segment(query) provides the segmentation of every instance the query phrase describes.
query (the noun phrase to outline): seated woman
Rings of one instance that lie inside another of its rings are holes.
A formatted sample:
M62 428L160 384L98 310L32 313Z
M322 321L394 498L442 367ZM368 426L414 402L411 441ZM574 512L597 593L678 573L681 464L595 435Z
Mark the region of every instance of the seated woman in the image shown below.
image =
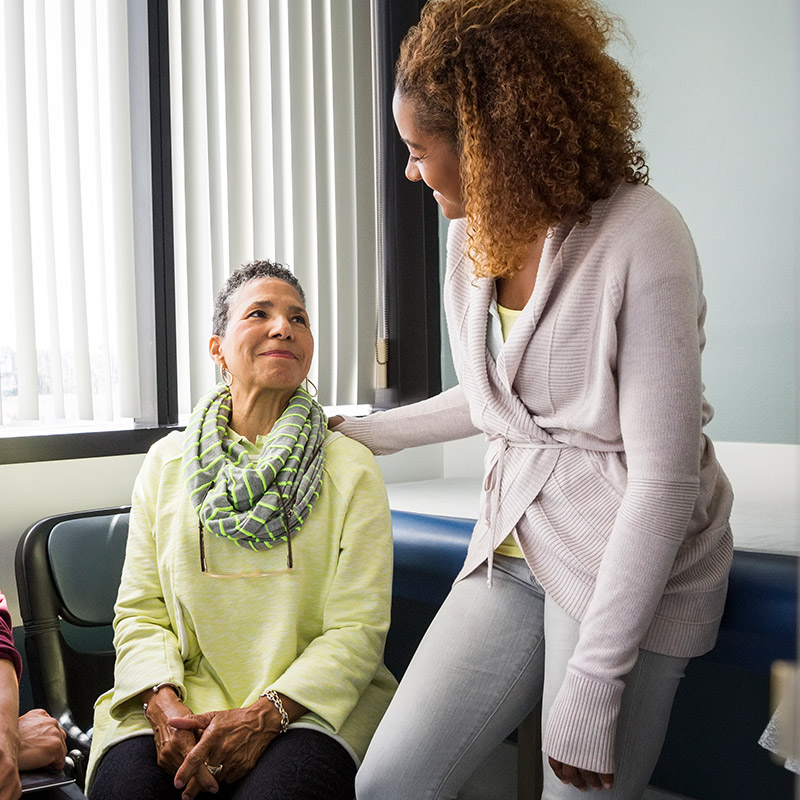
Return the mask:
M390 609L392 569L391 523L385 489L375 459L364 446L327 430L323 411L302 386L310 367L314 344L302 289L290 271L269 262L253 262L232 273L217 299L209 350L224 379L196 406L185 433L173 432L150 448L134 489L128 544L114 622L117 659L114 688L98 700L89 770L90 799L195 797L205 791L227 798L354 798L354 772L397 684L382 662Z

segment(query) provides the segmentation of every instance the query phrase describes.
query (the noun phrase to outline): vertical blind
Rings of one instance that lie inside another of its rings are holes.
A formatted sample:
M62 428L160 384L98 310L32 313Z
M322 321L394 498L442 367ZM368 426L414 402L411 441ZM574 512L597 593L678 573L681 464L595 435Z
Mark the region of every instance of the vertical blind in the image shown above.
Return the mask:
M183 415L216 378L207 352L214 296L231 270L252 259L270 258L290 266L305 288L316 344L312 378L325 405L366 404L374 398L375 274L375 189L370 0L168 0L172 139L171 143L178 364L179 410ZM150 150L140 144L150 126L141 85L147 83L147 45L137 57L131 10L146 8L143 0L4 0L0 4L0 359L0 433L46 424L146 422L154 384L152 276L152 250L140 244L152 229L151 204L139 200L150 169Z
M118 2L21 0L3 0L0 11L0 173L0 317L0 423L4 428L34 421L133 419L139 415L139 356L133 246L133 206L126 4Z
M176 284L178 319L179 406L184 414L216 378L208 352L214 296L231 270L252 259L272 259L293 269L305 290L317 348L311 378L319 388L319 400L326 405L371 403L374 395L375 278L375 196L370 19L370 0L170 0L169 8Z

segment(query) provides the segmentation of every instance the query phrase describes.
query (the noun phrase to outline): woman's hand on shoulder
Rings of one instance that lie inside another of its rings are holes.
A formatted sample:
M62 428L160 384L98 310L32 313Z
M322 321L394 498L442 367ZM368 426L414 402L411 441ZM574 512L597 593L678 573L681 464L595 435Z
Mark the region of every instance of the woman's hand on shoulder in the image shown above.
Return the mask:
M198 743L187 756L176 774L176 788L186 788L182 796L183 800L192 800L201 789L193 784L193 779L208 772L210 768L222 767L216 774L217 781L231 783L238 781L252 770L266 748L281 731L281 717L274 705L266 697L261 697L253 705L243 708L204 713L170 720L170 724L179 729L201 733ZM282 696L285 709L292 720L302 715L307 709Z
M327 419L329 420L327 424L329 430L333 430L345 420L341 415L336 415Z
M590 788L595 789L609 789L613 786L614 774L599 773L575 767L556 760L548 756L548 761L556 776L562 783L573 786L582 791Z

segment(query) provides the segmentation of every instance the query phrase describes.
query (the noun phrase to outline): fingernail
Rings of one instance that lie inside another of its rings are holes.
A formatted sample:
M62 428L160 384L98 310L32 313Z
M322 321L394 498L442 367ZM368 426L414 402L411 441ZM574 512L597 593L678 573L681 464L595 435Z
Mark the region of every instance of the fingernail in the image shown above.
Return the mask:
M184 783L182 782L183 781L177 780L175 782L175 787L179 789L181 789L184 787Z

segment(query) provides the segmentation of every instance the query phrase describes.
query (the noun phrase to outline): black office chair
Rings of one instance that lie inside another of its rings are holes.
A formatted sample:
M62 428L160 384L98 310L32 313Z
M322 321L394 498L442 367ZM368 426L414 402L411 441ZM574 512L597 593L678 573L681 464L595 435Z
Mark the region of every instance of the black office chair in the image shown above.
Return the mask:
M25 649L34 702L58 720L67 733L68 750L74 748L85 754L89 753L94 703L98 696L113 685L114 652L112 642L113 609L120 581L128 532L129 506L51 516L35 523L24 533L17 546L15 568L20 607L25 633Z

